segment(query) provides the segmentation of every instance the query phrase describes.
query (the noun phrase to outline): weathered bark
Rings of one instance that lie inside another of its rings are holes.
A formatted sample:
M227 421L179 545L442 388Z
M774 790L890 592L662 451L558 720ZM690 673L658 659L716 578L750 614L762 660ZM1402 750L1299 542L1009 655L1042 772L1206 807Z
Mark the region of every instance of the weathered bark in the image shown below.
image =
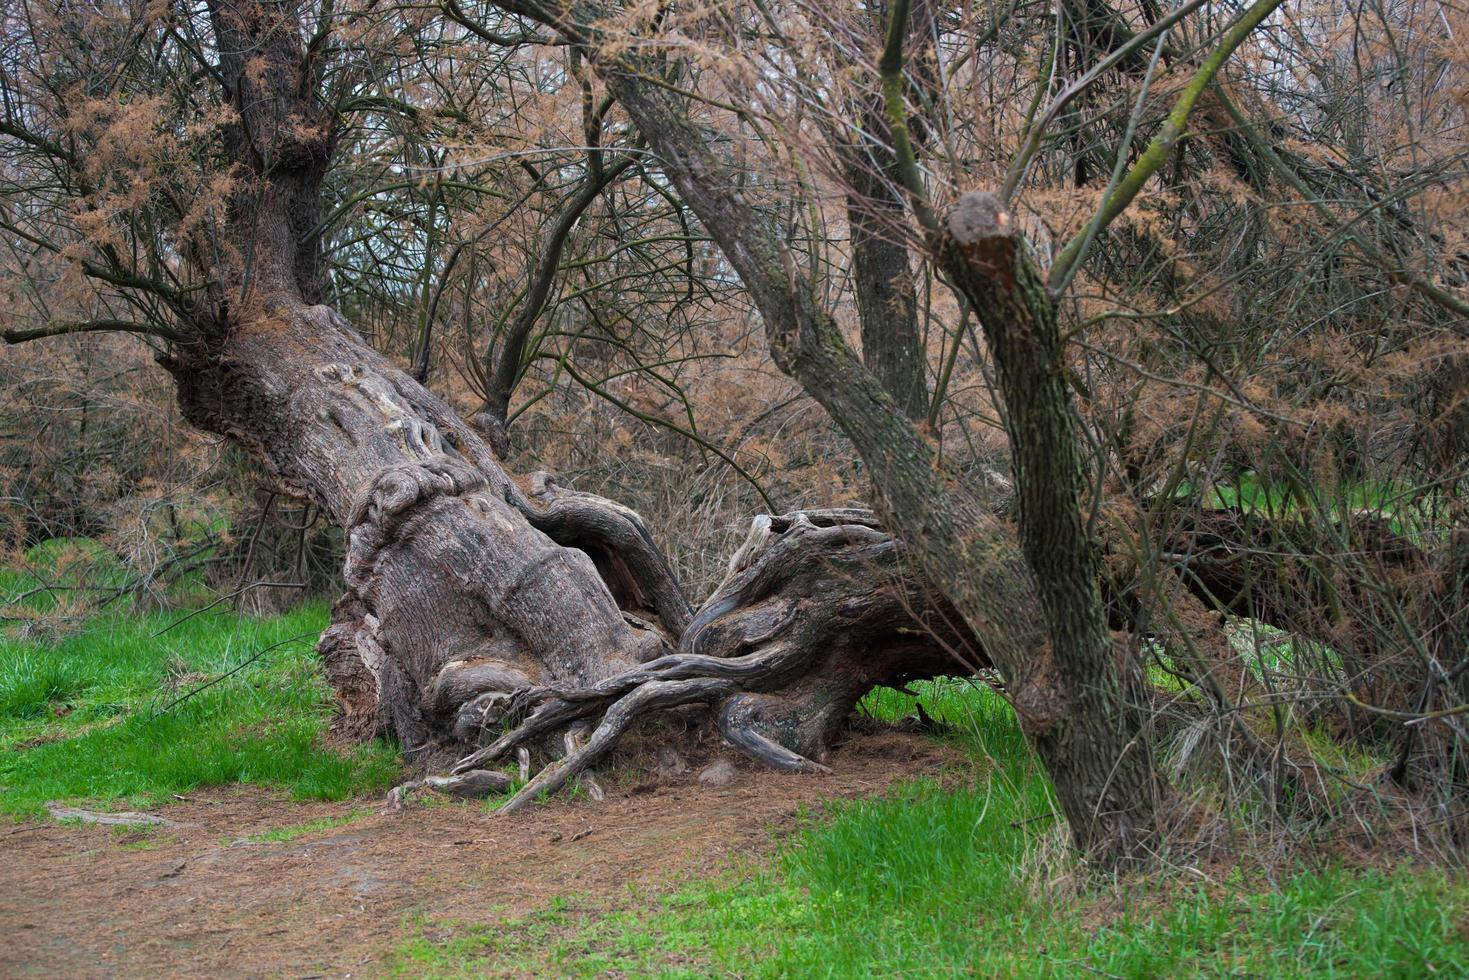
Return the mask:
M460 755L508 719L551 696L572 704L533 731L542 752L571 724L606 711L612 720L577 758L590 765L639 713L695 699L716 704L719 723L732 744L781 767L804 768L806 757L820 757L858 699L875 685L955 671L951 650L971 647L956 613L937 614L932 637L910 631L943 602L897 571L895 545L869 514L841 512L765 520L761 538L742 551L738 570L691 622L690 611L661 552L636 514L595 496L559 488L542 473L524 490L505 474L485 444L438 399L369 348L334 311L276 294L254 318L237 317L222 336L169 360L188 419L252 447L283 490L313 498L348 532L347 590L319 647L342 710L339 728L352 736L394 733L410 755ZM544 720L553 714L543 703L532 717Z
M891 219L902 220L902 203L893 199L891 182L858 165L849 169L848 219L852 241L853 275L861 332L863 363L882 383L909 419L922 420L928 412L928 397L922 341L918 323L915 278L910 267L908 246L894 239L894 231L879 215L886 211Z
M635 720L647 711L698 703L711 705L721 734L730 745L774 767L794 771L824 770L820 762L859 699L872 689L989 665L962 620L940 593L903 573L898 545L866 510L835 510L757 517L745 544L733 557L727 578L694 617L675 652L592 685L572 689L545 685L522 689L487 715L486 740L505 719L524 719L455 765L455 772L470 772L505 758L510 751L545 738L594 716L602 719L586 745L546 768L505 807L511 812L541 793L552 792L603 757Z
M511 482L482 441L435 397L366 346L333 310L278 299L268 314L233 325L212 351L185 354L170 361L185 414L196 425L234 437L254 449L284 490L312 498L348 532L347 588L321 650L343 702L344 727L351 732L393 731L412 753L451 727L464 695L548 683L586 685L663 652L669 641L656 628L625 619L586 551L559 546L532 526L537 505ZM671 572L664 580L632 586L655 594L673 617L674 636L685 613L670 598ZM639 608L656 619L658 600ZM571 523L553 509L553 526ZM604 526L619 529L610 515Z
M599 496L558 486L549 474L539 472L531 475L528 492L512 499L534 526L559 543L588 553L622 609L661 623L675 641L686 629L692 612L667 559L636 512Z
M724 702L722 724L726 735L743 728L819 762L827 745L858 700L876 685L897 686L912 680L989 667L988 657L944 594L908 573L897 544L869 511L838 510L756 518L747 541L732 559L730 574L698 612L679 647L682 653L729 658L748 650L781 662L781 668L743 685L746 692Z
M440 400L368 346L335 311L316 302L323 293L318 242L310 235L321 219L321 186L336 140L336 116L319 98L319 52L304 44L297 14L286 8L222 0L210 6L220 48L221 79L237 114L226 133L225 150L241 177L227 217L234 250L204 268L213 302L195 317L195 335L166 358L186 417L198 426L234 438L259 458L284 492L313 499L348 534L347 590L319 647L341 706L340 730L354 736L390 731L411 755L455 740L465 703L534 685L586 686L668 651L688 618L687 605L636 516L586 497L555 494L544 481L527 495L505 473L488 445ZM641 615L624 615L590 556L602 554L614 581ZM537 521L586 551L557 544L536 528Z

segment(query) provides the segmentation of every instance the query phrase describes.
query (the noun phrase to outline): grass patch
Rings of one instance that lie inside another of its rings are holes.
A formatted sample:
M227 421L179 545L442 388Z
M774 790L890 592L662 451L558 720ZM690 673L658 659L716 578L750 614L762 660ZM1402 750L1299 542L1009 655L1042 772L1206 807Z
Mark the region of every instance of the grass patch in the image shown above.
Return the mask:
M919 779L876 799L837 803L809 815L769 862L751 862L715 880L690 883L653 902L634 898L618 912L562 901L538 915L488 928L444 922L416 924L390 965L401 976L465 976L532 971L572 975L923 976L966 974L1003 977L1102 975L1129 977L1254 975L1402 977L1469 973L1469 884L1438 870L1406 866L1390 873L1335 867L1289 867L1272 877L1235 871L1226 880L1202 881L1179 874L1109 885L1082 885L1063 846L1047 780L1039 771L1006 705L990 691L957 681L919 687L927 714L951 725L976 764L974 780L957 788ZM912 696L878 690L864 704L869 713L891 719L913 711Z
M1405 483L1374 481L1341 484L1324 491L1315 487L1296 487L1286 482L1272 481L1253 471L1244 471L1233 480L1213 482L1202 489L1188 482L1181 483L1175 491L1175 497L1186 499L1197 495L1203 509L1226 509L1285 516L1305 510L1322 510L1334 513L1377 513L1393 519L1412 510L1413 488Z
M1440 491L1427 493L1404 481L1361 481L1322 486L1292 482L1288 477L1273 479L1248 470L1231 479L1200 486L1185 480L1177 486L1172 496L1182 502L1194 501L1201 510L1233 510L1245 515L1257 514L1273 520L1336 522L1354 516L1379 518L1390 531L1421 543L1424 537L1442 531L1442 510L1445 500Z
M292 825L273 829L249 836L243 839L253 842L266 843L285 843L307 836L346 826L369 814L367 810L355 807L345 814L324 817Z
M200 786L249 782L288 789L298 798L339 799L388 787L399 768L396 749L380 741L344 754L322 745L321 736L330 717L330 696L316 666L311 646L328 619L326 607L316 603L278 617L256 620L214 610L178 623L183 614L115 615L92 620L83 632L50 644L0 635L0 812L23 815L41 814L47 800L80 798L105 805L117 801L144 807ZM171 706L179 698L226 674L226 678Z

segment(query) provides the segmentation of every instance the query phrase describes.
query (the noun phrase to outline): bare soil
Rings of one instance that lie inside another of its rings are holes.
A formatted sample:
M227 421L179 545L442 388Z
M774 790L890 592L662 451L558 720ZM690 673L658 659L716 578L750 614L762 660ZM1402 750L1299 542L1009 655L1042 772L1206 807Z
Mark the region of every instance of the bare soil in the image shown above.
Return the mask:
M338 803L298 803L248 787L199 792L158 812L180 826L145 832L38 822L0 830L0 977L371 976L382 972L386 956L425 922L492 924L544 909L553 898L575 896L581 906L625 907L631 884L648 897L727 865L732 855L761 854L795 824L798 810L824 799L870 795L903 778L937 773L955 752L920 736L892 732L855 738L832 756L832 775L796 776L738 766L731 784L715 788L697 781L697 768L677 776L626 769L602 800L555 801L514 817L497 816L478 803L413 800L401 811L389 812L378 799ZM325 818L348 821L283 842L250 838Z

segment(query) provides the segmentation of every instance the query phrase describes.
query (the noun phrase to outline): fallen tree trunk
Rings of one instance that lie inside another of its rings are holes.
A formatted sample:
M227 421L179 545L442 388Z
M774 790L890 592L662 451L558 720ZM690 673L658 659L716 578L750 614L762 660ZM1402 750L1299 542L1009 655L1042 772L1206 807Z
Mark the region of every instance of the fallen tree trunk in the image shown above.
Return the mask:
M279 301L256 318L235 323L216 346L187 351L168 361L190 421L238 439L263 459L283 490L313 498L347 531L346 591L318 647L341 710L337 729L347 736L393 735L412 759L448 761L492 741L460 769L476 768L524 744L544 759L558 755L567 730L606 714L592 740L561 767L591 765L641 713L695 702L709 704L729 744L780 768L805 769L817 763L858 700L871 689L987 663L961 620L941 596L899 570L898 545L866 511L823 511L760 518L721 588L692 616L669 566L636 513L602 498L558 487L543 473L522 486L505 473L484 441L442 402L364 344L340 316L325 306Z

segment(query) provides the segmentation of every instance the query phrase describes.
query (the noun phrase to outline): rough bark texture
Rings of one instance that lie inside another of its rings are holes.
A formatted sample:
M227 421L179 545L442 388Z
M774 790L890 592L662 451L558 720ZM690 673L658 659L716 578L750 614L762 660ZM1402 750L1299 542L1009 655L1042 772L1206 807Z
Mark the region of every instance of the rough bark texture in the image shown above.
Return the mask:
M692 612L665 557L637 512L595 495L560 487L549 474L538 472L530 477L528 494L516 498L537 528L559 543L588 552L620 607L662 624L674 639L684 633Z
M862 169L854 168L849 175L854 188L847 207L852 238L853 274L861 330L863 363L882 383L906 415L914 420L924 419L928 409L928 397L917 311L916 288L906 244L893 240L893 232L874 213L874 209L890 210L900 219L902 204L891 199L889 182Z
M505 759L511 751L600 716L600 722L585 744L548 766L506 806L511 812L543 792L553 792L607 754L635 720L648 711L707 703L727 743L777 769L815 771L856 704L870 689L989 665L959 616L941 594L903 573L898 545L867 510L831 510L756 517L746 542L732 558L727 578L696 614L674 653L582 688L530 687L495 705L481 737L490 744L460 760L454 772L469 772ZM519 724L496 735L507 719Z
M1045 689L1047 702L1018 712L1029 736L1045 749L1060 802L1084 846L1132 855L1148 843L1157 793L1151 747L1146 733L1147 699L1139 665L1113 646L1100 590L1097 551L1084 526L1081 501L1087 485L1067 386L1064 347L1053 304L1004 205L992 194L965 194L946 217L937 247L941 260L983 323L1003 393L1019 508L1021 538L1028 566L1034 574L1049 630L1048 645L1037 653L1043 670L1054 672L1056 682Z
M896 573L895 544L867 514L839 513L767 519L720 593L695 617L664 557L636 513L596 496L561 488L543 473L520 485L507 474L485 439L417 381L371 349L336 311L318 302L323 292L317 243L306 233L320 224L321 186L336 140L336 118L316 95L312 51L290 9L223 0L213 6L225 87L238 115L225 144L243 179L228 213L234 252L208 268L210 300L196 311L191 337L165 359L189 421L240 442L262 461L282 492L313 499L347 533L346 590L318 647L341 709L338 728L348 737L393 733L411 758L452 761L478 748L442 786L474 793L505 781L475 766L512 750L566 757L537 777L515 805L562 784L610 750L627 726L645 712L703 702L733 745L783 768L811 768L856 702L873 685L953 670L948 650L970 646L941 613L933 635L912 634L913 621L943 603ZM601 718L585 743L581 730Z
M348 531L347 589L319 646L349 734L393 733L410 754L459 755L530 711L530 728L474 761L476 767L522 744L551 755L568 726L607 713L590 742L533 785L532 793L554 788L611 749L627 725L645 712L692 702L713 704L730 743L781 767L798 769L820 756L859 698L875 685L951 672L958 666L949 651L969 646L957 616L897 570L895 544L870 514L845 512L763 519L730 578L693 619L669 567L636 514L600 498L559 488L542 473L524 491L501 470L486 446L436 398L364 345L332 309L281 303L263 320L234 325L217 355L172 362L189 419L253 446L284 488L312 496ZM933 635L912 631L925 616L934 618Z
M342 702L344 727L355 735L392 730L413 753L453 723L462 695L548 683L588 684L665 651L669 641L655 626L624 617L588 552L559 545L532 526L541 509L508 478L481 440L436 398L366 346L333 310L278 299L266 315L233 325L214 350L171 361L186 416L197 425L236 438L256 451L285 490L315 499L348 534L347 590L320 648ZM549 523L572 541L576 524L553 506ZM601 526L614 533L629 523L611 508ZM645 588L667 601L672 579L667 575ZM675 631L687 607L669 604ZM653 600L638 608L656 617ZM595 543L595 528L582 535Z
M910 264L909 246L904 239L907 206L902 196L880 91L855 108L864 139L857 143L844 143L840 148L847 188L847 210L851 241L853 286L858 308L863 364L876 376L909 419L923 420L929 409L923 340L918 319L917 286ZM867 11L874 38L880 38L888 15L885 3ZM919 20L932 18L930 6L924 3ZM922 30L916 32L925 49L930 34Z

